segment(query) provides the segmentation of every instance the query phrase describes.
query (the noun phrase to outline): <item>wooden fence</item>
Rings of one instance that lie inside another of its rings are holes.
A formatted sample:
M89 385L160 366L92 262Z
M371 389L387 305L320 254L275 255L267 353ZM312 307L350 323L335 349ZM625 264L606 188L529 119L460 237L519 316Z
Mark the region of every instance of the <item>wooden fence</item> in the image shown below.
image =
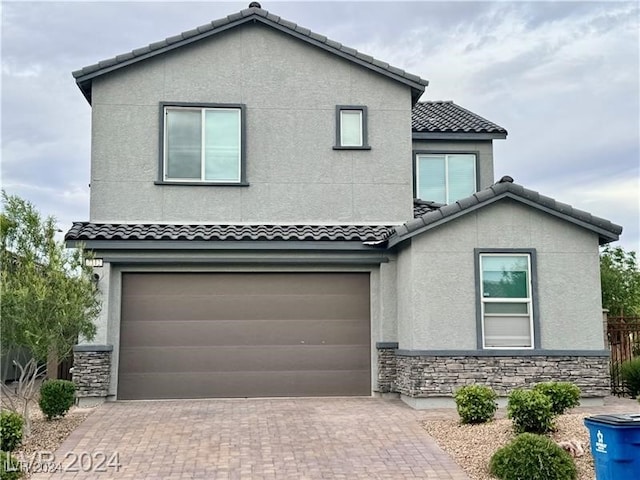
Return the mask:
M620 366L623 362L640 356L640 317L609 317L607 320L607 334L608 342L611 353L611 392L615 395L624 395L629 394L620 375Z
M57 378L60 379L72 381L72 376L71 369L73 366L73 354L70 354L68 358L63 360L59 363L58 368Z

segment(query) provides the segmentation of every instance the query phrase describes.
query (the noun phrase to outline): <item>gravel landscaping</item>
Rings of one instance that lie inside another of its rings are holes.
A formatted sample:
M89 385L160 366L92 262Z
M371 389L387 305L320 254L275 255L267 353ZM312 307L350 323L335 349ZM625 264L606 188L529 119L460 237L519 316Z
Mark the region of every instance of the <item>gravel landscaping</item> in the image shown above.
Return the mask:
M423 422L423 427L436 441L441 448L453 457L473 480L495 480L488 472L488 465L491 457L496 450L505 445L514 437L511 420L505 418L505 409L499 409L495 420L485 424L473 425L463 425L452 415L445 419L430 419ZM639 413L640 407L634 400L611 397L606 400L605 407L578 408L558 417L556 421L557 430L550 437L557 442L576 440L582 443L585 455L574 459L578 470L578 480L593 480L595 476L592 456L590 452L589 433L583 422L585 417L605 413Z
M38 405L38 397L30 404L29 411L29 415L31 419L31 434L12 454L20 461L28 462L34 459L34 455L40 453L46 456L48 452L54 453L64 441L87 417L94 410L86 408L81 409L77 407L73 406L64 417L47 421L40 409ZM24 478L30 478L32 472L27 471Z
M506 444L515 437L510 419L502 418L485 424L473 425L462 425L456 420L428 420L423 424L426 431L435 439L439 446L453 457L456 461L467 473L473 480L491 480L495 478L488 473L488 465L491 457L495 451ZM558 429L552 436L555 441L579 440L585 449L585 455L575 459L578 471L578 480L594 480L593 460L588 450L589 440L589 434L583 424L584 414L565 414L558 418L556 422Z

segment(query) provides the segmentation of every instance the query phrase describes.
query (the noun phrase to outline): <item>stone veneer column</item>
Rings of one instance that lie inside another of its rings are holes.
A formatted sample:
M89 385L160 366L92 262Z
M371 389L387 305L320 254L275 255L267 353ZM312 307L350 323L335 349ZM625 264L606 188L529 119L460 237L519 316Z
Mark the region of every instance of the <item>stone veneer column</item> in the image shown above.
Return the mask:
M73 381L76 385L76 396L79 406L89 406L104 402L109 392L111 367L111 359L113 347L110 345L76 345L74 349Z
M397 359L395 351L398 347L398 343L394 342L380 342L376 344L378 354L377 361L378 370L377 378L377 391L381 393L386 393L397 392L395 382L396 384L397 370Z

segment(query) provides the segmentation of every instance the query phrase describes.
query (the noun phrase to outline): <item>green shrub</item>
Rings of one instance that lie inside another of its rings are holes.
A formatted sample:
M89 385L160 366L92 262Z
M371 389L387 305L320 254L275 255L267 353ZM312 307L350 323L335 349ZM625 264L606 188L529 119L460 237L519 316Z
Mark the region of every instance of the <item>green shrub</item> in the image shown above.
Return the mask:
M546 382L535 385L533 389L547 396L551 400L552 406L552 413L555 415L561 415L567 410L575 407L580 404L580 389L572 383L568 382Z
M554 427L553 421L554 415L552 412L552 403L549 397L537 391L516 389L509 395L507 409L508 417L513 419L514 430L518 433L528 432L533 433L545 433L551 431Z
M48 380L43 383L40 390L40 400L39 405L46 418L50 420L55 417L64 416L74 403L75 385L73 382L64 380Z
M483 423L493 419L497 408L496 400L497 395L490 387L481 385L467 385L456 391L454 396L458 413L460 415L462 423Z
M623 362L620 367L620 372L624 385L629 391L632 397L637 397L640 393L640 358L636 358Z
M7 452L12 452L20 444L22 440L24 421L23 417L18 413L7 411L2 411L0 414L0 450Z
M15 480L19 479L24 476L21 467L20 462L16 458L8 452L0 451L0 479L5 480Z
M511 442L497 451L491 458L489 468L492 475L502 480L575 480L577 476L576 468L572 458L569 454L547 437L528 433L521 433Z

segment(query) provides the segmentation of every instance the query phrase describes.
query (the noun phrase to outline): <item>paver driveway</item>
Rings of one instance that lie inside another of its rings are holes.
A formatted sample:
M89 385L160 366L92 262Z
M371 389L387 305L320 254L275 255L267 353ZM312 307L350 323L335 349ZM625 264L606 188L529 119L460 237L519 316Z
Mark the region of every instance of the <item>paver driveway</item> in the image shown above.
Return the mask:
M85 472L63 472L33 475L34 479L198 479L403 479L407 478L468 480L468 478L457 464L439 448L419 424L424 415L413 410L398 400L374 398L288 398L284 399L243 399L117 402L102 405L68 438L56 453L56 461L62 461L65 470L74 457L84 461ZM117 470L106 465L96 468L105 455L107 459L117 451L121 467Z

